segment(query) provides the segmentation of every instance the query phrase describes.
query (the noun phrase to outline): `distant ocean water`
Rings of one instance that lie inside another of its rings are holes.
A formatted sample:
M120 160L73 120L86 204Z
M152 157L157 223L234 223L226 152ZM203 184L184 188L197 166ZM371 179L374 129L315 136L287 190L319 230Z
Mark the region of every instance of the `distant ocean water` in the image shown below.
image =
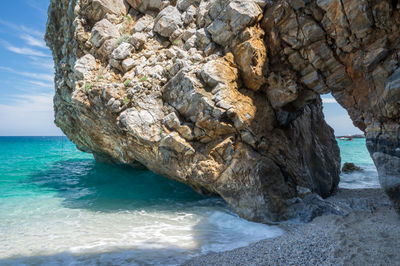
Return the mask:
M220 198L207 198L200 196L184 185L167 179L146 170L136 170L130 167L105 165L96 163L91 155L78 151L73 144L64 137L0 137L0 264L85 265L109 264L111 265L178 264L191 257L213 251L224 251L247 245L262 239L279 236L284 232L277 227L248 222L236 216ZM365 147L365 139L358 139L351 142L339 141L343 162L350 161L364 168L365 172L342 175L341 188L378 187L376 171Z
M363 138L359 138L357 139L353 139L353 141L347 141L337 140L339 145L342 161L342 167L345 162L352 162L361 167L364 171L349 173L350 174L341 173L341 180L338 187L345 188L353 189L360 188L376 188L380 187L378 179L378 174L375 166L372 160L366 147L366 140Z

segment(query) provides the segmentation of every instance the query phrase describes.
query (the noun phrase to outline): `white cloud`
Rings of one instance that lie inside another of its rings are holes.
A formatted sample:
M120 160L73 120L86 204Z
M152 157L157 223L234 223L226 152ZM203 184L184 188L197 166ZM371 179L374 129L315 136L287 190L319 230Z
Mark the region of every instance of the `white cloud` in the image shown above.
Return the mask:
M25 72L16 72L17 74L32 78L40 80L48 81L53 82L54 80L54 78L52 74L35 73Z
M37 37L41 38L45 35L44 32L39 31L28 27L24 25L19 25L0 19L0 24L9 28L13 30L18 33L19 33L23 32L28 34L37 36Z
M49 55L41 51L36 50L28 47L17 47L10 44L6 42L2 41L4 47L8 50L17 54L34 56L45 57L49 57Z
M0 70L6 71L11 73L27 77L43 81L52 82L54 81L54 78L52 74L39 73L29 72L17 71L9 67L6 67L0 66Z
M0 25L3 25L12 30L13 30L13 33L18 33L20 38L25 41L25 44L29 47L24 47L16 46L7 42L8 41L0 40L3 47L12 52L19 54L31 56L49 57L48 51L44 52L31 47L43 48L41 49L48 49L43 39L44 37L44 33L27 27L23 25L17 25L0 19Z
M22 24L14 23L0 19L0 25L1 31L7 33L7 36L16 37L20 38L17 43L8 38L5 40L0 40L0 47L13 53L23 55L17 57L13 56L11 60L15 58L17 66L12 67L4 66L0 66L0 71L7 72L8 77L0 87L2 91L4 87L7 94L1 97L0 112L0 135L62 135L62 133L54 124L53 97L53 93L41 93L34 95L35 91L53 91L54 86L53 63L51 59L51 54L43 39L44 32L30 28ZM40 0L26 0L26 4L32 8L36 9L37 15L42 13L46 15L45 4ZM21 92L25 93L20 95L13 95ZM7 65L7 61L2 63Z
M62 135L61 131L54 125L53 105L52 100L53 96L52 92L47 94L31 95L17 95L10 99L10 103L4 104L0 104L0 121L2 121L0 128L0 135Z
M52 105L53 93L47 93L45 94L31 95L25 94L27 95L17 95L10 97L10 101L13 103L9 105L0 104L0 108L14 108L18 107L19 108L23 106L25 107L22 109L28 109L34 111L51 111L53 110Z
M322 98L322 102L325 103L337 103L337 101L333 98Z
M22 39L27 42L26 43L27 45L34 46L42 48L47 49L45 42L40 38L36 38L28 34L24 33L25 34L21 34L20 37Z
M50 88L54 88L54 84L51 82L46 82L31 80L28 81L28 82L33 85L35 85L39 87Z
M54 72L54 64L52 59L48 58L38 57L30 56L28 57L32 60L31 64L37 67L43 68L42 69L52 73Z

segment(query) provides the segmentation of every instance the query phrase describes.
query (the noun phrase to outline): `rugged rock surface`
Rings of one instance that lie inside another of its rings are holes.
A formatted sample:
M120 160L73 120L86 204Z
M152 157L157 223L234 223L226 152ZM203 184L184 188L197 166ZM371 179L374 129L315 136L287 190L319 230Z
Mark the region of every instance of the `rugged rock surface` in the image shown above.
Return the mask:
M189 185L202 194L220 194L240 216L254 221L273 222L302 215L315 201L308 204L309 192L327 197L336 190L339 180L340 156L332 130L324 121L319 94L330 92L348 111L355 124L367 133L368 148L378 168L382 185L399 209L400 202L399 98L400 94L399 41L399 7L397 1L351 0L285 0L280 1L248 0L188 0L168 1L146 0L51 0L46 40L53 53L56 69L55 122L80 150L93 153L98 161L143 165L156 172Z
M356 171L362 171L362 168L358 166L357 166L353 163L349 162L345 162L347 163L344 163L341 171L345 173L350 173Z

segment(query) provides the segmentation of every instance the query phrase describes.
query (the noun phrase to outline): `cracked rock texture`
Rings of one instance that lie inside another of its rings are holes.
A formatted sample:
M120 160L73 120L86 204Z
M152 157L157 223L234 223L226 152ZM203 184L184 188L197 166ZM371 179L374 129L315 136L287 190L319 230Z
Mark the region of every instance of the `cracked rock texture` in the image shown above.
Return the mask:
M250 220L270 223L291 218L306 220L323 211L339 212L334 206L324 203L320 197L327 197L336 191L339 180L340 155L332 129L325 123L319 94L331 93L349 113L355 125L366 132L368 148L378 168L381 183L396 207L400 210L400 131L399 127L400 71L399 65L400 15L398 1L356 0L231 0L50 0L46 40L53 53L56 68L54 105L56 123L81 151L92 152L97 161L142 165L169 178L186 183L202 194L217 194L224 198L240 216Z

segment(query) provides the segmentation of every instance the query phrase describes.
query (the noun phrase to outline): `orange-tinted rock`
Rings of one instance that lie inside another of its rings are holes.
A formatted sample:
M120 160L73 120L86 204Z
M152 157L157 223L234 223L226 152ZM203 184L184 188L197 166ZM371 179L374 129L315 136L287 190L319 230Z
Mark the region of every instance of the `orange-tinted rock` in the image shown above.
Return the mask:
M233 52L235 56L235 61L239 68L246 87L252 90L257 91L265 82L265 77L263 71L263 69L267 59L267 54L265 45L263 40L264 36L264 32L259 28L254 27L245 30L241 35L242 42L234 46Z
M80 150L93 153L98 160L131 164L139 162L151 170L192 186L197 191L204 194L220 194L240 216L254 221L273 222L290 218L311 219L314 214L302 198L304 189L328 198L338 188L340 164L339 150L332 129L325 123L319 94L330 92L348 112L355 125L366 132L368 149L377 166L381 184L393 201L396 208L400 209L400 115L399 108L400 86L399 61L400 11L396 1L339 0L281 1L239 1L219 0L179 2L178 8L174 6L176 1L130 0L131 9L121 0L102 0L77 2L51 0L46 39L53 52L56 71L55 122ZM111 37L102 27L94 28L102 18L113 33ZM118 37L114 29L135 35ZM118 56L124 46L129 51Z

